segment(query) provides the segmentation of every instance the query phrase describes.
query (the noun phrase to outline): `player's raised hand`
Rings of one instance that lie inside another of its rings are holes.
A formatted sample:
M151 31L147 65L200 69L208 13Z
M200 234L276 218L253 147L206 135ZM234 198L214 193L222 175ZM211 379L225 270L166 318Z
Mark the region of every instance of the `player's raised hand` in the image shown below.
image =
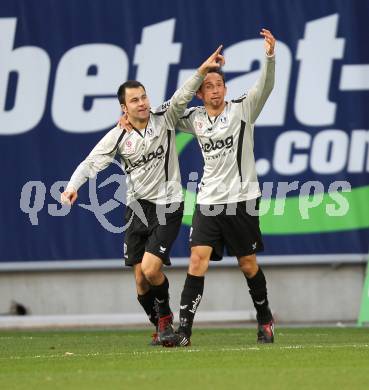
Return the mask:
M274 54L275 43L276 41L274 37L270 31L266 29L262 28L261 32L260 33L264 38L264 45L267 55L271 56L272 55Z
M210 57L200 66L198 70L200 74L205 75L206 75L209 70L213 68L219 68L224 65L225 61L224 56L220 54L221 51L224 45L220 45L214 53L212 53Z
M76 200L78 196L77 191L73 190L67 190L69 191L64 191L61 195L61 203L64 205L73 205Z
M132 131L133 129L133 127L131 123L129 122L127 113L123 113L119 120L118 124L117 124L122 130L124 129L128 132Z

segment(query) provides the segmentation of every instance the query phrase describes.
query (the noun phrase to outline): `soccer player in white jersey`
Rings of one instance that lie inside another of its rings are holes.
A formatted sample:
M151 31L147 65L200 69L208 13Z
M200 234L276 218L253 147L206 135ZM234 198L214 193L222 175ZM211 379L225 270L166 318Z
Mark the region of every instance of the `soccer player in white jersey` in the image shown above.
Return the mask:
M258 81L246 94L230 102L225 102L226 88L222 72L218 69L208 73L197 94L205 106L189 108L178 123L177 129L193 133L199 142L204 160L204 171L199 188L196 207L192 223L190 238L191 254L190 263L180 302L180 324L176 334L176 345L181 346L189 345L194 317L203 295L204 283L204 276L208 268L209 260L222 260L224 245L229 254L237 257L240 268L246 279L253 302L257 312L258 329L257 334L257 341L261 343L272 343L274 339L274 322L268 302L265 276L257 263L256 252L263 250L262 236L259 227L258 205L261 194L257 180L253 150L253 140L254 124L274 86L275 61L274 56L275 39L269 30L263 29L260 33L264 38L266 54L265 63Z
M125 265L133 266L139 302L157 329L153 343L158 344L161 335L169 336L173 334L172 323L172 313L169 305L168 280L162 270L163 264L170 264L169 252L179 230L183 213L183 196L174 133L178 119L182 116L188 103L193 97L210 69L219 67L224 63L220 46L198 69L196 73L175 93L169 102L162 107L161 111L151 112L149 100L143 85L136 81L127 81L119 87L117 95L122 108L133 127L133 131L122 131L118 125L111 130L101 139L88 156L77 168L70 179L65 192L61 193L61 202L73 205L77 198L77 192L81 185L107 167L117 154L120 159L126 175L127 187L127 207L125 217L128 227L125 233Z

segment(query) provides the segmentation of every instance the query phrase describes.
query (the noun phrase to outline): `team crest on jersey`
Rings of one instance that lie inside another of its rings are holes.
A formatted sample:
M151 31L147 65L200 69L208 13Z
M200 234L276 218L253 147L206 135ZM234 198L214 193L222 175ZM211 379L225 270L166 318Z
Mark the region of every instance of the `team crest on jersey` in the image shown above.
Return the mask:
M204 123L201 121L195 121L195 129L198 130L202 130L204 127Z
M154 133L153 128L149 127L151 128L147 128L146 133L149 137L152 137Z
M228 119L224 116L221 116L220 119L221 124L226 124L227 120Z
M124 144L124 153L131 154L135 152L135 146L131 140L127 140Z

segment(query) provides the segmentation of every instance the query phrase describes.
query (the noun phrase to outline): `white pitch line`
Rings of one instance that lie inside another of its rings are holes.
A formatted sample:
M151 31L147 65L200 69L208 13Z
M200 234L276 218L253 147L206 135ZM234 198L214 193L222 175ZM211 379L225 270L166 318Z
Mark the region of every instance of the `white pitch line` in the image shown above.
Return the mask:
M102 353L98 352L94 353L87 353L83 354L77 353L66 354L66 351L60 354L48 355L22 356L18 356L0 357L0 360L5 360L10 359L14 360L33 359L67 358L84 357L107 357L129 355L134 355L136 356L173 353L190 353L209 352L213 353L226 352L238 352L270 350L285 350L318 349L338 349L345 348L362 349L369 348L369 344L344 344L340 345L309 345L305 346L301 345L273 346L248 347L232 348L210 349L177 348L173 348L159 349L151 351L114 352L108 353Z

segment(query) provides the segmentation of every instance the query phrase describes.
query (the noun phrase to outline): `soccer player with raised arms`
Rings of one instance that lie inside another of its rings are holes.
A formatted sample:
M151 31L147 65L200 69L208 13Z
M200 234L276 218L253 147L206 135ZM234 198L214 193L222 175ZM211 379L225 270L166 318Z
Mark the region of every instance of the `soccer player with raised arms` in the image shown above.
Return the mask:
M170 264L169 252L180 228L183 212L183 198L177 152L176 152L174 131L178 120L183 114L188 103L193 97L210 69L219 67L224 63L220 46L198 69L196 73L174 94L169 102L162 106L161 110L154 112L150 111L150 103L143 85L137 81L127 81L119 87L117 95L122 108L133 128L133 131L126 131L117 126L108 132L98 143L83 162L77 167L61 197L63 203L72 204L76 201L78 189L87 181L109 165L117 154L120 159L126 175L127 187L127 205L125 219L129 225L125 233L125 265L133 266L139 302L157 329L153 343L171 346L173 333L172 324L172 314L169 304L169 282L162 270L163 264ZM168 336L166 340L160 341L161 334Z
M190 238L191 254L189 267L181 297L180 308L180 324L175 336L177 346L189 346L194 317L201 300L204 288L204 276L208 268L209 260L221 260L225 245L229 254L236 257L247 282L256 311L258 324L257 341L261 343L272 343L274 339L274 322L268 303L266 281L263 271L257 264L256 253L264 249L259 224L258 208L261 192L258 184L253 149L254 142L253 138L254 124L274 86L275 60L274 50L275 46L275 39L270 31L263 29L259 34L264 37L266 56L259 79L249 91L239 98L229 102L225 102L226 88L223 74L219 68L215 68L207 74L197 93L197 97L203 101L204 106L189 108L178 123L177 129L193 133L199 142L204 160L204 171L199 188L195 212L193 218Z

